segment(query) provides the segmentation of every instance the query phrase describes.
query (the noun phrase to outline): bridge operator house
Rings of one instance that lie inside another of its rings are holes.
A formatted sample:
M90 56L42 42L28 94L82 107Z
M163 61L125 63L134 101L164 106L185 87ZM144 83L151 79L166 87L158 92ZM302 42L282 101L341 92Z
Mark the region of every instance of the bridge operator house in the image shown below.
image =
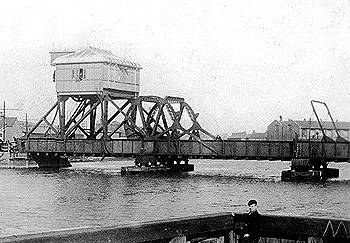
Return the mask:
M122 58L117 57L109 51L99 49L92 47L87 47L80 50L58 50L50 52L51 54L51 65L55 66L54 79L56 83L56 90L58 95L86 95L100 93L103 91L111 91L118 94L123 97L126 97L138 95L140 88L140 72L141 68L138 63L128 61Z

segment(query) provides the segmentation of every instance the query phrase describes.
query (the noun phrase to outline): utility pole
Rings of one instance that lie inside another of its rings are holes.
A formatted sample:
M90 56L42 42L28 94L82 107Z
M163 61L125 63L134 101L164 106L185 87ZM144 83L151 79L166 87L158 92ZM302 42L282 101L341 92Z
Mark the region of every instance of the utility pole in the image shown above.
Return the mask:
M3 107L3 133L1 134L3 134L2 138L3 136L3 141L6 142L6 136L5 138L6 128L6 124L5 117L6 119L5 113L6 109L5 102L4 100Z
M27 114L26 112L25 120L26 134L25 132L26 135L26 139L28 135L28 119Z

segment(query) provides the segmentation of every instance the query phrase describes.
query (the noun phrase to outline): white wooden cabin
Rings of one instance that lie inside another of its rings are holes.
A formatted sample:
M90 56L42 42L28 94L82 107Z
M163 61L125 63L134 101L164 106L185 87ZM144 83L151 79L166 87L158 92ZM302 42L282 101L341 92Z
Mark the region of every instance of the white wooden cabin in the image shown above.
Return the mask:
M112 92L114 96L127 97L133 97L138 95L140 87L140 72L141 68L139 64L116 56L112 52L88 46L75 51L71 50L55 51L50 52L51 56L51 64L55 67L54 80L56 83L56 91L58 95L83 95L100 94L104 91Z

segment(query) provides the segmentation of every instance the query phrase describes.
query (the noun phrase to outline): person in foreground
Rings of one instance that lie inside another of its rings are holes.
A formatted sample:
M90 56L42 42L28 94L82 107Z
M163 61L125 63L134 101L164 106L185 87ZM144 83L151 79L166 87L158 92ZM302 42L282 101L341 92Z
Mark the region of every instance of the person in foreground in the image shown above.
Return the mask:
M243 231L243 241L241 242L248 243L258 243L260 238L261 218L259 213L257 210L257 201L255 200L251 200L248 202L249 212L247 215L247 222L246 226Z

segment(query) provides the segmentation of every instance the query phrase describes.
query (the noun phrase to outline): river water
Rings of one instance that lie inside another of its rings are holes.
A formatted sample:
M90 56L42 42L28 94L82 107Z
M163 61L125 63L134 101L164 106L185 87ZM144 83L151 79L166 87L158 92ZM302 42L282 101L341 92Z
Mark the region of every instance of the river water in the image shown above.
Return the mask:
M45 171L34 169L0 169L0 235L20 234L58 229L94 226L115 225L161 219L221 212L246 212L247 208L246 204L248 200L253 198L258 200L259 211L264 214L323 217L333 217L350 219L350 164L330 164L330 168L340 168L340 178L324 182L280 182L280 171L289 169L289 162L210 160L191 160L195 165L195 172L172 175L150 175L120 176L120 166L133 165L132 159L123 161L111 161L74 163L72 168L55 171Z

